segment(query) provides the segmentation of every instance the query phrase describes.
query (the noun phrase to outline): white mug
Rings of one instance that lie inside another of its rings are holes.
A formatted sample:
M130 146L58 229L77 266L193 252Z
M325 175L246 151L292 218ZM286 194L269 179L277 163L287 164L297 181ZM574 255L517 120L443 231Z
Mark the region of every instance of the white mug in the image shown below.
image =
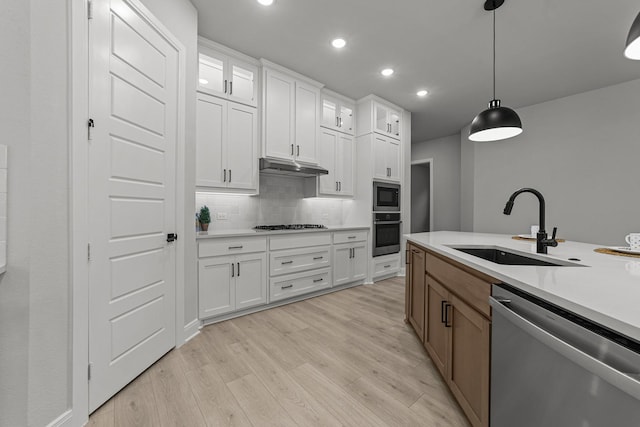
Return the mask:
M625 240L632 250L639 249L640 249L640 233L631 233L625 237Z

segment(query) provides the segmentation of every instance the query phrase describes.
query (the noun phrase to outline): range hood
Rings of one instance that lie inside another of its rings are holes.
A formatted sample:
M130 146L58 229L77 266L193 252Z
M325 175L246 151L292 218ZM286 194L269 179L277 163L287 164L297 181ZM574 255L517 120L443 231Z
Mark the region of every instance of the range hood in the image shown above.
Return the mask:
M299 164L291 160L260 158L259 163L260 173L305 177L315 177L328 174L329 171L319 166Z

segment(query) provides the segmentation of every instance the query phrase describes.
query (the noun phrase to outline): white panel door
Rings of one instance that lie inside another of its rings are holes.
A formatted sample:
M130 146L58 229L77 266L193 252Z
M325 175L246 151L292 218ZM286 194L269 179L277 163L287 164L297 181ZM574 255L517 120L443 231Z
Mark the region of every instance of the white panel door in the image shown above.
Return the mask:
M351 282L351 266L352 262L351 255L351 246L342 245L340 246L334 246L333 261L334 259L334 275L333 286L337 286Z
M262 304L267 303L267 287L266 254L256 254L240 255L236 257L235 284L235 306L236 310L240 310Z
M258 172L257 133L257 117L256 108L250 107L234 103L229 101L227 113L227 140L224 146L225 157L227 160L227 186L231 188L242 189L257 189Z
M229 99L254 106L257 106L257 78L258 68L240 61L238 61L233 58L229 58L228 62L229 78Z
M385 179L389 179L389 176L387 156L389 154L387 138L375 134L373 135L374 139L374 169L373 173L375 178Z
M317 152L318 130L320 123L320 89L300 82L296 82L295 97L295 156L298 161L308 163L317 164Z
M224 165L226 161L223 150L223 145L226 141L227 117L227 102L216 97L198 93L197 98L196 155L196 186L217 187L226 186L226 173Z
M401 180L400 179L400 145L398 141L393 140L389 140L387 148L387 164L389 168L389 179L397 181Z
M271 70L265 70L265 106L264 113L265 121L264 125L265 139L265 156L287 159L292 159L294 156L294 144L293 140L294 130L294 122L295 81L287 76Z
M367 246L366 242L363 242L359 244L354 244L353 248L352 267L352 280L354 281L364 279L366 278L368 266L368 259Z
M94 410L173 347L175 343L175 246L167 241L167 234L175 232L176 152L178 113L178 51L155 28L137 9L124 0L93 0L94 18L90 26L91 52L91 80L90 115L95 123L89 150L89 213L91 255L89 263L89 360L91 364L91 379L89 385L89 410Z
M326 175L321 175L319 178L319 192L323 194L336 194L338 190L338 178L337 178L335 165L336 159L336 150L338 141L337 132L321 128L320 131L320 138L318 150L318 164L322 167L327 169L329 173Z
M211 317L233 311L235 308L235 288L231 285L235 278L235 257L232 256L201 259L198 263L199 309L199 317L204 318Z
M354 166L353 162L354 150L354 146L353 137L348 135L339 134L338 143L336 153L337 153L335 162L336 164L336 176L338 177L339 185L339 194L344 195L353 195L354 189Z

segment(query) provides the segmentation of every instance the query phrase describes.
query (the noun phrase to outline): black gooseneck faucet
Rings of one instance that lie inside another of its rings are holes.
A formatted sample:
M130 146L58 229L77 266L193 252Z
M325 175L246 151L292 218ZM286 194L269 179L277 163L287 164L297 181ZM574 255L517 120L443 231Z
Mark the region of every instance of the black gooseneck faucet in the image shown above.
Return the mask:
M537 249L537 253L547 254L547 246L557 247L558 243L556 237L557 227L554 227L551 239L548 239L547 233L545 229L545 201L543 195L537 190L530 188L521 188L513 193L507 202L503 212L506 215L510 215L516 198L519 195L526 192L534 194L538 198L539 204L539 230L536 237Z

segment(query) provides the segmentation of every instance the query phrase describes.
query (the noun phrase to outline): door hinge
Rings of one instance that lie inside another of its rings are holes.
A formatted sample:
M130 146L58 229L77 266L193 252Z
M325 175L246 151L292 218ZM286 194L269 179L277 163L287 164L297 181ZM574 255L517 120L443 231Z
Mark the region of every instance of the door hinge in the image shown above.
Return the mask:
M92 130L95 126L94 120L90 118L87 123L88 133L88 140L92 140Z
M91 380L91 375L92 365L90 362L88 365L88 380Z
M90 261L91 259L91 250L90 243L88 243L87 248L87 260Z
M93 1L89 0L88 2L87 0L87 15L88 19L93 19Z

